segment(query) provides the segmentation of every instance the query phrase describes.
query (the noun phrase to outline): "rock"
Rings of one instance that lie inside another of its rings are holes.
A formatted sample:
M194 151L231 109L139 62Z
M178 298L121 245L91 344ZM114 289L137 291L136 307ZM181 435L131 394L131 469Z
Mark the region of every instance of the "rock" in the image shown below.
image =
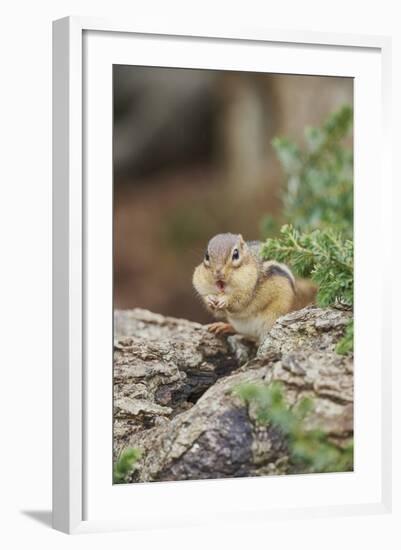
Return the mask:
M115 442L114 449L117 454L127 443L126 439L134 433L154 426L160 417L170 418L194 405L200 396L221 377L229 374L237 369L256 353L255 345L237 336L230 338L230 342L215 337L202 325L184 320L169 318L139 309L127 311L116 311L115 316L114 370L114 398Z
M334 352L337 341L343 335L345 327L348 323L352 315L350 311L346 311L333 309L322 309L315 307L309 307L291 313L278 319L272 328L268 336L259 348L258 352L258 356L263 357L266 353L271 354L274 349L280 353L290 353L296 350L301 350L306 353L318 351L327 352L327 351Z
M291 462L286 438L276 426L260 426L252 407L244 404L233 392L240 384L281 382L286 401L292 407L304 397L312 397L314 406L305 419L305 428L324 430L332 443L342 449L353 436L353 368L351 355L343 356L336 354L335 347L350 317L351 312L311 307L290 314L278 320L259 349L241 336L215 337L199 324L154 314L143 310L117 311L115 316L114 413L114 444L115 458L124 447L139 447L143 452L137 468L129 475L129 481L153 481L273 475L298 472Z

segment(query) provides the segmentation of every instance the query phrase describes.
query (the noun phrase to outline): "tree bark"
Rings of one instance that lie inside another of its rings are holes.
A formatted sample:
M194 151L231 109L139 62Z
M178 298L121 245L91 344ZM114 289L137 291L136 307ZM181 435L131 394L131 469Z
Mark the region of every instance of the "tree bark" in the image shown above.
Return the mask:
M254 382L260 383L281 382L287 404L292 408L305 396L313 399L313 409L305 419L305 429L319 429L324 431L335 446L342 449L353 437L353 355L340 356L334 350L352 313L338 310L309 307L280 318L273 327L268 337L259 348L239 335L216 337L199 324L154 314L144 310L115 311L114 395L114 451L116 459L124 448L133 447L141 449L142 456L134 471L127 477L127 481L152 481L272 475L301 472L302 468L291 463L286 436L274 425L262 426L258 424L255 411L234 394L234 390L245 383Z

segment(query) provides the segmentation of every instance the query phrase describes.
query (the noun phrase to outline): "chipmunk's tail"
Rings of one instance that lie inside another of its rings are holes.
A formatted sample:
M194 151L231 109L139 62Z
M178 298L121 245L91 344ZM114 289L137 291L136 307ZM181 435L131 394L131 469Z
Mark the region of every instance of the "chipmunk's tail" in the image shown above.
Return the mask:
M314 303L315 302L318 289L318 286L310 280L297 278L295 281L295 288L296 292L294 304L294 310L302 309L303 308Z

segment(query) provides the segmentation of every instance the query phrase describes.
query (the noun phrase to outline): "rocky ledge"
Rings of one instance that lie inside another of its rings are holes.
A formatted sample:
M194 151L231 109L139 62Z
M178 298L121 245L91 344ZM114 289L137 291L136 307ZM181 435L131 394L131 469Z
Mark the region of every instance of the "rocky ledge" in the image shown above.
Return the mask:
M143 451L138 466L128 477L128 481L151 481L235 477L291 473L298 472L291 463L286 438L275 426L259 426L254 410L235 395L234 390L245 383L280 381L286 401L291 408L305 396L313 399L313 408L304 419L307 429L316 428L325 432L334 445L342 449L353 436L353 355L337 355L335 348L352 313L346 311L309 307L280 318L260 347L238 335L221 337L213 336L202 324L166 317L143 310L115 311L114 385L114 455L116 459L125 448L135 447Z

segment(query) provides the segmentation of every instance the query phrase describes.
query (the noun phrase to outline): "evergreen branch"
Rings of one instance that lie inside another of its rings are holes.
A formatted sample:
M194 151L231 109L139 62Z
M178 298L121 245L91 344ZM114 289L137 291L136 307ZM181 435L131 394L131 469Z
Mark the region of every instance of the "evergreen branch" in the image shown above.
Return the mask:
M319 288L318 295L318 303L323 306L332 305L338 302L349 306L353 305L353 245L351 240L345 240L330 230L316 230L312 232L302 234L290 225L286 225L281 228L280 238L267 239L262 248L261 254L263 259L268 260L272 259L289 264L298 276L309 277L316 282Z

